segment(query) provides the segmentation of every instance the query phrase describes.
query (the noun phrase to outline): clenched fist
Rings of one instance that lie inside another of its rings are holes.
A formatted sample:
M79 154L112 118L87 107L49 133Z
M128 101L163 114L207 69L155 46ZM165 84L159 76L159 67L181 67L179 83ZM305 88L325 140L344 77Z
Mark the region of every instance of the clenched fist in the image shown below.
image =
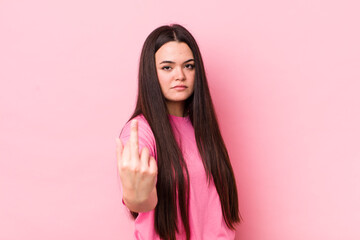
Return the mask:
M123 199L128 209L134 212L145 212L154 209L157 203L156 181L157 177L157 164L155 159L150 155L149 151L145 146L139 154L138 133L138 121L133 119L131 122L130 138L124 147L119 138L116 138L116 151L118 164L118 168L123 190Z

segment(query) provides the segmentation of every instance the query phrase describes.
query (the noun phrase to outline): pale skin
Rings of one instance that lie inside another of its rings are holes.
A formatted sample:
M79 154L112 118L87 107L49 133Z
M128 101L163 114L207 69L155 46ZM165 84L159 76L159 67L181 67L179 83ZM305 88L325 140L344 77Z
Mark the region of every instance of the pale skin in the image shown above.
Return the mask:
M193 53L186 43L181 42L171 41L161 46L155 54L156 69L161 89L166 101L169 114L176 116L183 117L184 103L186 99L190 97L194 90L195 72L195 63Z
M116 151L118 163L118 168L123 190L123 200L128 209L134 212L146 212L152 210L156 207L158 199L157 198L156 183L158 170L156 160L150 155L149 151L145 146L139 153L138 132L138 125L137 120L131 120L131 128L129 141L124 146L119 138L116 138ZM184 108L184 102L193 92L195 76L194 62L194 58L191 50L186 43L172 41L165 44L159 48L155 55L156 68L161 89L166 101L169 114L176 116L183 116Z
M145 146L139 155L138 132L138 125L137 120L131 120L131 127L130 138L124 147L119 138L116 138L117 148L118 169L123 189L123 200L128 209L134 212L145 212L154 209L157 203L156 181L157 177L157 164L155 159L150 155L149 151Z

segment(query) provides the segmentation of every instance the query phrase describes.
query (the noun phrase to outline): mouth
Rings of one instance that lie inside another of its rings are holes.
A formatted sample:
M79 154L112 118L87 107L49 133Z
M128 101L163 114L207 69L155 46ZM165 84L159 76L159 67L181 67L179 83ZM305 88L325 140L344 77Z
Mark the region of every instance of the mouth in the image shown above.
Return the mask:
M176 89L185 89L188 87L184 85L178 85L171 88Z

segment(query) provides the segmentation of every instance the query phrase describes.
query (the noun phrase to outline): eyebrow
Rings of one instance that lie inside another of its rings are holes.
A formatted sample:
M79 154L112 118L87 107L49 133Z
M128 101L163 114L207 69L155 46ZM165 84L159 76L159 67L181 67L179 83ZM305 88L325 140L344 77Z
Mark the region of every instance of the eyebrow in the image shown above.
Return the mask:
M160 64L168 63L172 64L176 62L166 60L164 62L163 60ZM194 61L194 59L188 59L188 60L183 63L186 63L192 61Z

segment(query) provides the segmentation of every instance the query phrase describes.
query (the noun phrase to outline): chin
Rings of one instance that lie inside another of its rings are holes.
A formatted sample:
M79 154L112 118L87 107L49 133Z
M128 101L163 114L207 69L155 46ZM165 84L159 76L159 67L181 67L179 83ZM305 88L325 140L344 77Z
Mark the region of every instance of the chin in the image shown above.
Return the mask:
M184 95L182 96L173 97L167 98L165 99L172 102L177 102L184 101L190 97L192 95Z
M186 100L190 97L186 97L182 98L177 98L171 99L168 101L177 102L181 102Z

